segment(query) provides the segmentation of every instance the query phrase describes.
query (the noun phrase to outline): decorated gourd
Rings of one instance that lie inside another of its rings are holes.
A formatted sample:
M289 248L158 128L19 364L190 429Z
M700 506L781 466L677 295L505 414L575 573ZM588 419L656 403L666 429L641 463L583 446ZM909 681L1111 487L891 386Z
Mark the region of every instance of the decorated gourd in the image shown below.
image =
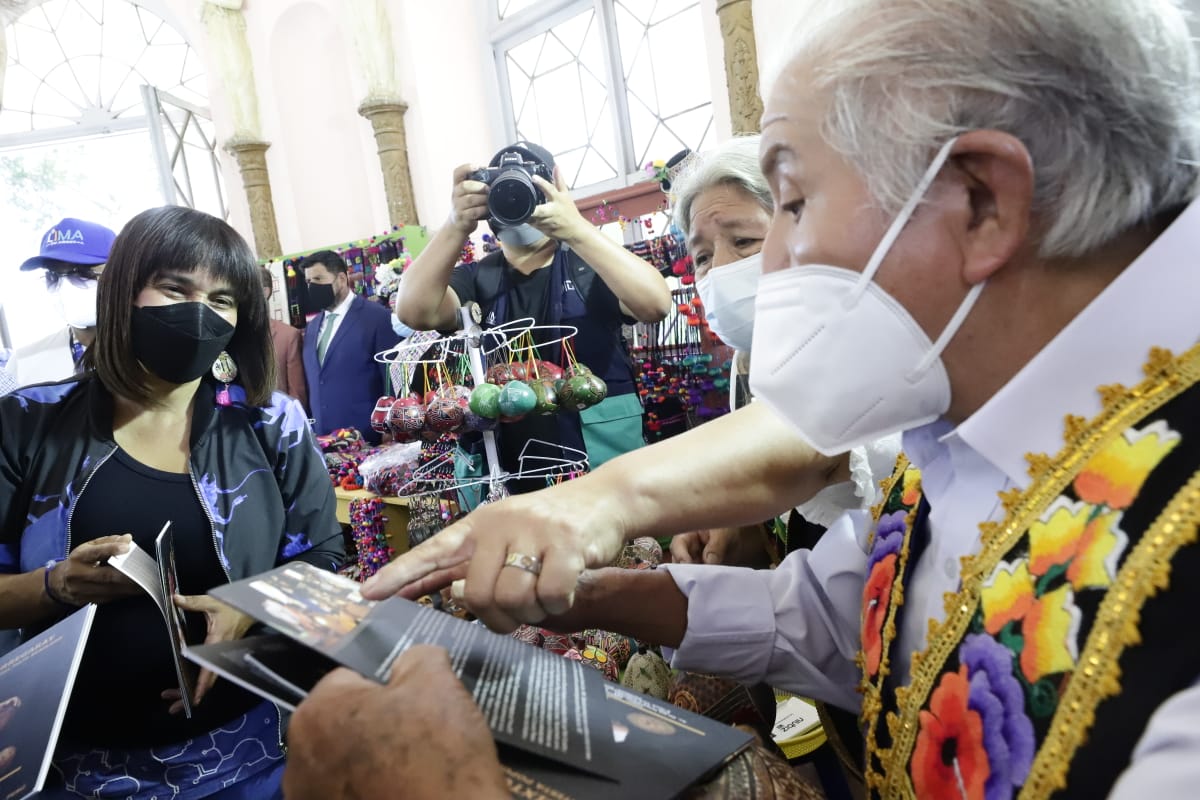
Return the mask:
M605 399L607 395L607 384L596 375L588 373L583 375L577 375L568 379L567 384L571 388L575 404L579 406L579 410L596 405Z
M512 379L512 375L510 365L506 363L493 365L487 372L486 377L487 382L502 387Z
M425 426L426 407L418 397L411 395L396 400L389 415L389 424L391 428L393 437L397 441L412 441Z
M385 396L378 399L372 412L370 420L371 428L378 433L390 433L391 431L388 419L389 413L397 398L390 396Z
M510 380L515 380L524 382L529 380L532 373L523 362L514 362L509 365Z
M671 670L660 655L643 647L631 657L625 670L621 677L620 683L629 688L663 700L667 698L671 683Z
M502 390L496 383L483 383L475 388L471 393L469 401L469 410L480 417L495 419L500 416L499 405L499 397Z
M533 382L530 386L534 393L536 402L533 413L537 415L551 415L557 412L558 408L557 395L554 378L544 378Z
M427 407L425 424L428 429L440 433L447 433L456 431L462 427L468 403L450 391L440 391Z
M501 390L498 401L499 412L502 418L520 418L532 412L537 403L537 398L533 390L526 383L516 380L509 380Z

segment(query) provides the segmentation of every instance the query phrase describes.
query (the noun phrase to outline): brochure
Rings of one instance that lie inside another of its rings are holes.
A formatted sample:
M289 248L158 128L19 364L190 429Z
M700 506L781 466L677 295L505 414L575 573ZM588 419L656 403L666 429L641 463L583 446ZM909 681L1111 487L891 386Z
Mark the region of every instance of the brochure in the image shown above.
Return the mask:
M151 556L134 544L126 553L110 557L108 563L131 579L147 592L157 605L167 626L173 661L185 715L190 719L192 715L192 700L198 675L196 667L181 656L186 643L186 620L184 611L174 604L173 598L178 592L178 578L170 520L163 527L155 542L156 556Z
M0 658L0 798L7 800L23 800L34 796L43 789L96 609L95 605L89 604Z
M413 644L434 644L446 649L456 673L479 706L499 746L511 782L529 792L540 785L557 797L578 798L667 798L675 796L739 753L751 740L751 735L605 681L596 670L400 597L375 603L361 598L357 582L296 562L246 580L214 588L212 596L277 629L288 641L278 636L256 637L240 643L187 647L185 656L286 707L292 707L335 662L383 683L395 659ZM326 658L326 665L302 654L306 650Z

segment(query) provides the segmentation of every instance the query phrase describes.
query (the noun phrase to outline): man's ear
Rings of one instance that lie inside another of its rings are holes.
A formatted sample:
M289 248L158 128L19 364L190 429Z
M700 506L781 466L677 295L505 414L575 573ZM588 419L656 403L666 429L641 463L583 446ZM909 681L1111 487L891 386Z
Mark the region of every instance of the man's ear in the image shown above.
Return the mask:
M976 130L961 134L952 149L951 158L963 177L970 207L970 218L962 236L964 278L970 285L986 280L1013 257L1026 242L1029 234L1034 185L1034 170L1031 157L1021 141L1009 134L994 130Z

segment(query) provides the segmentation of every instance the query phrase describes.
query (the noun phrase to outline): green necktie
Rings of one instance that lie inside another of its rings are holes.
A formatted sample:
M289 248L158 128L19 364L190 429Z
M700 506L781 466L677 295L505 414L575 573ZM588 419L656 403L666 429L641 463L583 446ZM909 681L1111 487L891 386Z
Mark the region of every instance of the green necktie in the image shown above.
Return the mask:
M319 364L323 365L325 355L334 326L334 321L338 315L334 313L327 313L324 322L324 326L320 335L317 347L317 355Z

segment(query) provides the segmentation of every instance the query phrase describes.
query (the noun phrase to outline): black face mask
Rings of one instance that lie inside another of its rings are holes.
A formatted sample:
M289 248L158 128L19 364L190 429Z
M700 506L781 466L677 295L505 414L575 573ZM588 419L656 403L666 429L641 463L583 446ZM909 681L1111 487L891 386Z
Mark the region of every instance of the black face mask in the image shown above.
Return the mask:
M335 297L334 288L332 284L320 284L311 283L307 284L309 312L317 312L328 309L334 305Z
M170 383L183 384L199 378L211 369L214 362L233 337L236 328L205 304L198 302L183 302L164 306L134 307L131 319L132 348L134 356L152 373Z

